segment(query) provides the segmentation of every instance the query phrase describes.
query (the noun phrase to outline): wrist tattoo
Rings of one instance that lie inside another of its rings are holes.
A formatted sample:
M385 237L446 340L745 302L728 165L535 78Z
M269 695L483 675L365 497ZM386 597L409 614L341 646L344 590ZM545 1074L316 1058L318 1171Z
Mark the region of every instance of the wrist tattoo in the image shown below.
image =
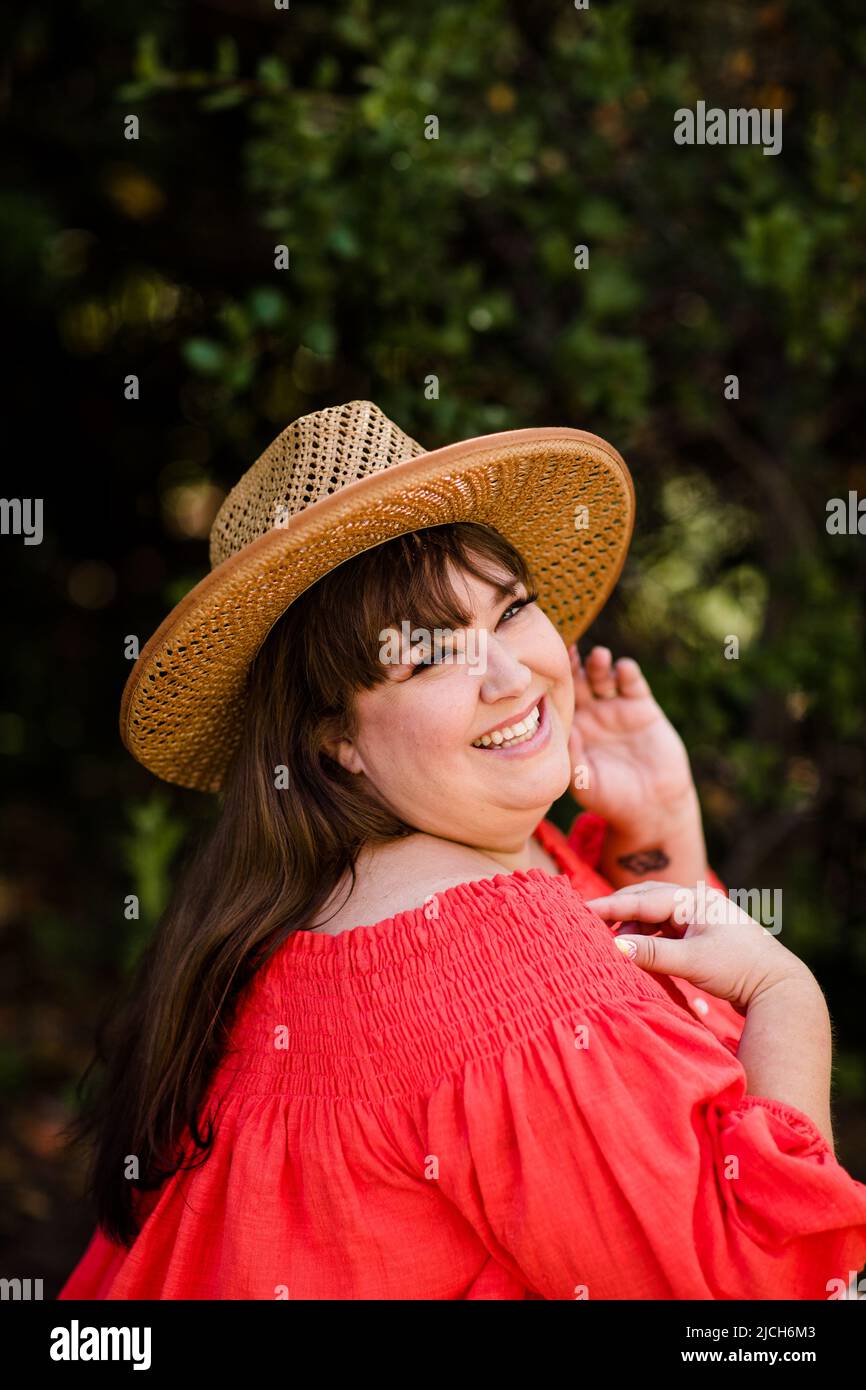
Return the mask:
M671 861L661 848L632 853L617 858L617 863L631 872L638 876L657 870L666 868Z

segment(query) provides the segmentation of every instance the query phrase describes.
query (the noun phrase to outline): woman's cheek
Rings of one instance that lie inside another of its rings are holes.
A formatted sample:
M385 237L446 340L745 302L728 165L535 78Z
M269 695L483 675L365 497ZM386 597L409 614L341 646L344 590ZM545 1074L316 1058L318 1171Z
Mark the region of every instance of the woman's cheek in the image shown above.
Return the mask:
M401 758L412 764L429 764L434 761L440 761L449 749L449 735L447 726L441 717L432 715L423 719L403 719L391 722L383 730L382 755L392 759L399 748Z
M561 640L558 639L557 659L551 668L555 673L554 692L558 709L571 712L568 717L569 724L573 714L575 701L574 681L568 652Z
M567 732L570 728L573 720L576 704L573 678L569 667L568 674L562 685L562 708L564 712L564 726Z

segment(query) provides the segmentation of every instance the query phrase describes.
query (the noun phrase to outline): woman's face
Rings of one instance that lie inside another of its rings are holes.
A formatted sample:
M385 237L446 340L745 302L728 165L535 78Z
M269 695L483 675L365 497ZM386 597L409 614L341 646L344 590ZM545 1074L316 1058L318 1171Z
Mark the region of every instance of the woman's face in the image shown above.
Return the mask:
M419 640L411 614L406 615L408 642L396 641L385 665L385 683L356 695L357 737L340 745L336 755L345 768L366 776L384 801L407 823L426 833L482 848L519 850L552 804L570 785L571 772L568 741L574 710L574 685L567 650L555 627L534 602L521 607L528 591L516 580L512 597L499 597L494 586L462 570L450 570L457 592L465 592L473 613L470 626L442 642L441 653L457 651L457 661L432 660L430 638ZM495 739L489 748L472 745L491 730L514 726L537 705L541 718L536 731L513 746ZM419 647L427 665L405 660L408 645ZM503 575L503 583L512 583L512 575Z

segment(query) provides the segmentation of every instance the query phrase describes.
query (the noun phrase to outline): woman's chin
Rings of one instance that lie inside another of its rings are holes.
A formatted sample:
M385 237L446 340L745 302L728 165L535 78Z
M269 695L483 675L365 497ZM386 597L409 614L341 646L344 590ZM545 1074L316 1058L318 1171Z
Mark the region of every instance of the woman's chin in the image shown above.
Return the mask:
M532 759L504 759L498 764L496 753L490 754L490 772L483 778L484 792L489 794L500 789L511 805L530 808L544 804L551 805L570 788L572 771L567 747L553 744Z

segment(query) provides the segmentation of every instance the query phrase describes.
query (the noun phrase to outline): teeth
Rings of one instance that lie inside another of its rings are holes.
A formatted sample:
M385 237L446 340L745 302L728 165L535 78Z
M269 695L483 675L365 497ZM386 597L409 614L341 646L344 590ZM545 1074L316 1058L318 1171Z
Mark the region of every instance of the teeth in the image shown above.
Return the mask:
M524 720L519 721L513 726L508 726L489 735L485 734L479 739L473 742L472 747L496 747L515 744L527 740L532 737L537 730L540 722L540 713L537 705Z

